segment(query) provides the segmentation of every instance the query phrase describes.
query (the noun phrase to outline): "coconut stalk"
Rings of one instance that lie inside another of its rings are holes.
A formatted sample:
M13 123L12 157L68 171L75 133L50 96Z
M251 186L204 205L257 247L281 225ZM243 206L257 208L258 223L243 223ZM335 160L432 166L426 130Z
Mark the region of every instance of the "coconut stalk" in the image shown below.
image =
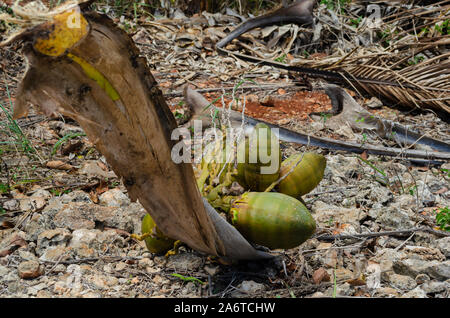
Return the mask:
M232 260L269 258L273 255L255 250L232 226L217 219L218 215L202 198L195 181L192 165L188 163L176 164L171 157L171 151L175 143L171 138L171 133L178 126L146 62L128 35L120 29L105 15L86 11L88 2L80 5L81 9L73 3L67 6L67 12L58 7L58 15L49 15L45 22L21 32L8 42L23 40L23 52L28 63L27 71L19 87L14 112L15 119L26 115L29 103L38 106L47 114L59 113L76 119L97 149L105 157L115 173L122 179L132 201L138 200L155 221L161 231L170 238L180 240L198 251ZM33 19L31 14L26 19Z

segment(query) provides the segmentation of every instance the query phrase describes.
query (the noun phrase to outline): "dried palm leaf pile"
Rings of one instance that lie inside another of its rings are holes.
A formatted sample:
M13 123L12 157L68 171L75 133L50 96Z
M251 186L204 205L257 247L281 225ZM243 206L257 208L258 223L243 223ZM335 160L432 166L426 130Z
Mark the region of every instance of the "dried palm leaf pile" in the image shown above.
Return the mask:
M349 46L344 52L351 50L348 54L342 55L340 59L336 61L330 60L323 64L325 68L332 70L343 70L356 77L371 78L382 81L395 81L400 86L359 84L364 90L375 96L379 95L396 103L410 107L429 108L448 113L450 109L450 30L449 26L450 12L450 1L443 1L438 5L427 7L420 7L411 5L389 4L382 7L383 17L378 29L370 29L367 23L356 26L354 31L348 28L342 28L340 44ZM350 33L351 31L369 35L369 42L364 45L363 36ZM350 42L345 40L346 30L350 39L359 39L361 43L353 43L353 48ZM361 5L353 7L350 12L364 9ZM327 22L328 33L333 31L333 24ZM370 40L378 38L383 47ZM350 23L355 20L350 18ZM357 46L363 43L363 47Z
M315 13L315 26L311 29L290 25L279 27L266 27L261 32L262 38L267 38L272 33L276 33L266 42L254 39L255 32L240 37L251 41L252 45L234 42L228 46L229 50L244 48L245 53L265 59L271 59L292 65L337 72L352 86L360 92L383 98L393 105L401 105L410 108L428 108L445 115L450 111L450 30L449 26L450 12L450 1L443 1L430 5L424 5L417 1L379 1L375 2L359 1L322 1Z

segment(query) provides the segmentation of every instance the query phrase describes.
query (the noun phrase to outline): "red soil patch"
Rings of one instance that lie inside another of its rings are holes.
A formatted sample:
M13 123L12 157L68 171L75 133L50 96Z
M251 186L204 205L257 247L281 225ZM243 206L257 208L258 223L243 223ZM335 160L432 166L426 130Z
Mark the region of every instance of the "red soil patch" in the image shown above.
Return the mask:
M265 106L261 104L261 99L258 101L251 100L246 102L245 114L251 117L273 123L280 124L284 124L293 119L300 121L309 120L308 114L312 112L324 112L331 109L331 102L329 98L325 93L319 92L300 91L293 94L288 94L285 96L271 96L269 102L270 106ZM205 97L211 102L219 96L219 94L205 94ZM231 100L225 96L225 103L228 104ZM221 108L222 104L220 100L215 105Z

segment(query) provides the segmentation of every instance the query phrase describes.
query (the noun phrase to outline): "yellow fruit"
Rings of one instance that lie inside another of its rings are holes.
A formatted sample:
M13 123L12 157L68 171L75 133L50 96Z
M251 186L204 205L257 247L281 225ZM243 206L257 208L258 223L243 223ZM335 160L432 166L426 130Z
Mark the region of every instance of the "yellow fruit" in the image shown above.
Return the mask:
M326 165L326 160L323 155L314 153L305 153L302 159L302 154L296 154L291 156L284 161L283 162L280 169L280 178L289 173L293 166L297 164L297 165L291 173L278 184L277 188L278 192L286 194L296 198L298 198L312 191L320 182L323 178ZM301 159L300 163L297 162Z
M150 252L154 253L163 254L170 250L173 246L176 241L166 236L159 230L151 216L147 213L142 220L141 227L142 234L150 234L145 239L146 246Z

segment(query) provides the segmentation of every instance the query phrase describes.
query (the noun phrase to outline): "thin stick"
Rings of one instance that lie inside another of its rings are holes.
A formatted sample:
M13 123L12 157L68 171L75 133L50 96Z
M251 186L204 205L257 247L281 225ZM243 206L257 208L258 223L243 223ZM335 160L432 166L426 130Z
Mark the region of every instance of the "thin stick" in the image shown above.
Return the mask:
M107 256L103 257L96 257L79 259L75 259L64 261L49 261L45 260L40 262L44 263L53 264L62 264L66 265L75 264L80 264L84 263L95 262L100 260L112 262L123 261L129 260L134 261L140 260L143 258L141 257L130 257L110 256Z
M245 90L262 90L274 88L274 89L283 88L305 87L304 85L296 84L271 84L269 85L255 85L243 86L239 87L240 89ZM203 93L216 92L224 90L234 90L234 86L232 87L218 87L199 89L195 90L199 93ZM174 91L176 92L172 92L166 93L163 95L166 97L179 97L183 96L183 92L181 91Z
M394 251L398 251L399 250L404 246L406 245L406 243L412 239L416 233L415 232L411 234L407 239L394 249Z
M317 238L315 239L328 241L337 240L347 239L364 238L362 237L369 238L385 236L401 235L405 235L417 232L426 232L434 234L438 236L445 237L450 237L450 233L446 233L428 228L413 228L411 229L394 231L390 231L371 233L354 234L348 235L342 234L344 235L326 235L314 237Z

